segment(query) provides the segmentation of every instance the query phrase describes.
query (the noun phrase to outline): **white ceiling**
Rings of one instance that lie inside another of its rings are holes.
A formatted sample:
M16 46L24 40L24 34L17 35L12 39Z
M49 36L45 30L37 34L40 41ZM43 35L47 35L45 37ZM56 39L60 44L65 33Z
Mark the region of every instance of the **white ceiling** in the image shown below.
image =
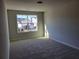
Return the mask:
M34 2L35 4L37 1L43 1L44 3L59 3L59 2L62 2L65 3L70 1L73 1L73 0L6 0L6 1L19 1L19 2L26 2L26 3L31 3L32 2L32 3ZM76 1L74 0L74 1Z
M59 6L59 5L65 5L65 4L68 4L69 2L71 2L71 1L78 1L78 0L5 0L6 1L6 6L7 8L14 8L17 9L18 6L18 9L25 9L27 7L27 8L32 7L30 8L30 11L31 9L35 9L36 8L38 10L40 8L43 10L45 9L45 10L48 9L54 6L55 7L55 6ZM43 4L41 4L41 6L39 4L37 4L37 1L43 1ZM16 8L15 8L16 7ZM21 8L20 8L21 7Z

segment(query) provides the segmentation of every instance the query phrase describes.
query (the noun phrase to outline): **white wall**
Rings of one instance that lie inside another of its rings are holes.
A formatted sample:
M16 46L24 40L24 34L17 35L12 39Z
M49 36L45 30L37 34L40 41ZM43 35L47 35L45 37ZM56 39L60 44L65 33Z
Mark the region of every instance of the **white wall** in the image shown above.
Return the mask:
M48 18L51 12L50 13L51 7L50 8L51 5L49 1L49 4L47 4L48 0L43 2L45 3L44 4L40 4L42 5L35 3L38 1L32 0L31 1L27 0L26 1L24 0L20 1L22 0L6 0L5 4L6 2L6 9L16 10L20 10L31 11L41 11L45 12L45 20L49 20L46 18ZM48 37L48 33L45 33L45 36Z
M70 46L75 48L79 49L79 1L77 0L73 0L68 2L67 2L64 4L61 3L61 5L59 4L53 9L56 9L52 11L54 11L52 14L52 18L51 16L52 20L51 18L49 23L48 24L49 36L52 40L53 37L54 40L62 43Z
M0 59L9 59L9 38L8 25L8 21L7 20L5 7L3 0L0 0Z

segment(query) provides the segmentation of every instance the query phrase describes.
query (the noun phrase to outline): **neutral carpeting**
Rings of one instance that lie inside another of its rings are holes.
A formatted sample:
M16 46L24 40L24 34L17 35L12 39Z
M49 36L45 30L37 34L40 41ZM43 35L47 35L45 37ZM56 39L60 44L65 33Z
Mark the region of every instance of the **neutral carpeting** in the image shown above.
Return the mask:
M27 40L23 40L14 42L11 42L10 53L10 59L79 59L79 50L74 49L70 47L64 45L56 42L52 40L46 39L31 39Z

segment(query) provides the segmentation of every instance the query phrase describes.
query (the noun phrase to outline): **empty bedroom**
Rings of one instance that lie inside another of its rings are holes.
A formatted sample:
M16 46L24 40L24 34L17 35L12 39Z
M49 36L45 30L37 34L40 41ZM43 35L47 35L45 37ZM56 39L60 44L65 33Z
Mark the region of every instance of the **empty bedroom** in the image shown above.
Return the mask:
M0 32L0 59L79 59L79 1L77 0L0 0Z

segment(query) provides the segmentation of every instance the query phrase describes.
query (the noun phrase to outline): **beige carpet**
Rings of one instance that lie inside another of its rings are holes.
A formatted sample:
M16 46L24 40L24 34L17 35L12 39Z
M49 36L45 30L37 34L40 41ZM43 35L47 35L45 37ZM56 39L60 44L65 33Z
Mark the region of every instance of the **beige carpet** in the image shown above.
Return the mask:
M29 40L24 40L13 42L12 41L11 45L10 49L11 47L10 52L10 59L79 59L79 50L74 49L70 47L64 45L56 42L52 40L46 39L27 39Z

